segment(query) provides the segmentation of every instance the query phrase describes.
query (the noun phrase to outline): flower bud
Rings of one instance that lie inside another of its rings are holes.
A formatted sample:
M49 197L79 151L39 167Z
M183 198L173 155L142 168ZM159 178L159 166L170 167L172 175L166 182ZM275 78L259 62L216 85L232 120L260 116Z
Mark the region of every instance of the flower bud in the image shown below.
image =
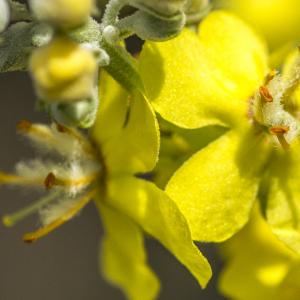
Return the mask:
M34 51L34 52L30 60L30 69L35 85L37 93L42 100L59 102L76 101L88 98L91 94L94 85L95 75L97 68L97 64L92 52L82 47L66 37L58 37L50 42L50 43Z
M0 32L1 32L5 29L9 22L9 19L10 13L8 4L6 0L0 0Z
M70 29L81 25L87 21L90 14L94 6L94 0L44 0L30 0L30 5L31 9L35 15L39 20L48 22L62 29Z
M175 13L181 12L183 11L186 1L187 0L131 0L130 3L131 5L136 7L142 10L149 10L154 11L159 14L167 16L177 14Z
M93 98L80 101L69 103L54 103L50 105L50 114L53 119L57 122L66 126L73 127L87 128L91 127L94 123L97 113L98 101L95 101L95 98L91 97Z
M208 0L188 0L185 7L185 13L187 17L187 23L190 24L199 23L209 11L211 7L210 5L210 1Z

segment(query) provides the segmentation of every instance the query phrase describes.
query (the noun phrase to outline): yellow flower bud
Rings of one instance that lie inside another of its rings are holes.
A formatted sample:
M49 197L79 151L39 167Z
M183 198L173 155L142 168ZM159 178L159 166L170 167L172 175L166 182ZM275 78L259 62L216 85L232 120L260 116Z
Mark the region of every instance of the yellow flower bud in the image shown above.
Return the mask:
M85 99L90 96L94 82L95 74L97 67L96 61L91 52L83 48L71 40L65 37L58 37L50 42L49 44L36 50L33 54L30 60L30 70L35 83L36 89L38 94L43 100L50 101L73 101Z
M76 27L81 25L86 22L93 8L94 4L94 0L52 0L48 1L42 0L30 0L30 6L32 10L38 19L51 23L63 29L68 29Z

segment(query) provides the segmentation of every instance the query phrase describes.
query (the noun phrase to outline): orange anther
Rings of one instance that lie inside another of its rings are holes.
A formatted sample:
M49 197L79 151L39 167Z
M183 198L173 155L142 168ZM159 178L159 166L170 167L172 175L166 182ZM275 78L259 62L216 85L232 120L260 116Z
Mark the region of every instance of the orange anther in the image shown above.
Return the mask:
M262 86L259 88L259 92L262 99L266 102L273 102L273 98L268 89L266 86Z
M46 188L46 189L50 189L54 186L56 182L56 178L54 174L51 172L50 172L45 179L44 184Z
M21 120L17 125L17 130L25 132L23 131L27 131L31 128L32 124L32 123L26 120Z
M289 127L288 126L284 126L280 125L278 126L277 126L270 128L270 133L276 135L284 134L288 132L289 131Z

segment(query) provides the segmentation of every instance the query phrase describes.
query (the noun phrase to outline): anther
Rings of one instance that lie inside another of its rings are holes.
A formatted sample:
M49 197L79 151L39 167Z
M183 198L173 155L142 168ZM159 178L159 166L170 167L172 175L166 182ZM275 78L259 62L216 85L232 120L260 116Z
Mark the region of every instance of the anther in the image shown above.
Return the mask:
M61 133L65 133L69 132L68 128L59 123L56 123L56 127L57 131Z
M284 150L288 150L290 146L288 142L286 140L284 134L288 132L289 131L289 127L287 126L278 126L270 128L270 133L277 136L278 141Z
M280 125L278 126L272 127L269 129L270 133L276 135L280 134L284 134L288 132L289 131L289 127L287 126Z
M262 86L259 88L259 92L262 99L266 102L273 102L273 97L270 93L267 87L266 86Z
M32 123L26 120L21 120L17 125L17 130L21 132L25 132L29 131L32 125Z
M46 189L51 189L56 183L56 178L55 176L51 171L47 176L44 181L44 186L45 184Z

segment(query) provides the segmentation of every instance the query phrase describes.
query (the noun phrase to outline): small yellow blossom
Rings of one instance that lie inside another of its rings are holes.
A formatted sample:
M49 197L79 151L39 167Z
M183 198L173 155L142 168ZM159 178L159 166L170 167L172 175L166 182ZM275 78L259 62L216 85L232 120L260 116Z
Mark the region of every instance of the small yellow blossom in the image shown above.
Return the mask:
M73 101L86 99L90 96L95 82L97 67L96 61L92 53L88 50L77 44L71 40L65 37L57 37L48 44L34 51L31 57L29 68L35 84L38 95L42 100L49 101Z
M299 85L300 75L300 58L299 55L291 71L282 76L267 68L267 54L265 45L250 27L232 14L222 11L217 11L209 15L200 25L198 34L186 30L177 38L162 44L154 43L146 43L140 58L140 68L147 94L155 109L168 121L184 128L198 128L210 125L220 125L228 129L223 135L188 159L175 173L168 183L166 189L167 193L177 204L189 222L193 238L200 241L221 241L226 240L242 228L248 221L252 207L257 198L264 203L264 214L274 233L293 250L300 253L300 206L299 202L300 146L299 135L300 131L299 106L291 105L290 100L295 89Z
M30 6L32 10L38 19L42 21L48 22L54 25L63 29L70 29L81 25L87 21L91 13L94 6L94 0L53 0L49 1L41 0L30 0Z

